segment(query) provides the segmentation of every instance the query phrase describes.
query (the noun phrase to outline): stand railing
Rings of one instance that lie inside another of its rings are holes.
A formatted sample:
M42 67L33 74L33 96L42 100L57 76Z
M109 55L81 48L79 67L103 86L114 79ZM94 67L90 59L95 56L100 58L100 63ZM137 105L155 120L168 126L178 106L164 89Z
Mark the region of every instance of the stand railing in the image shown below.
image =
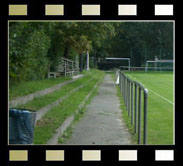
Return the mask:
M77 75L79 72L79 65L77 61L75 61L62 57L61 58L59 64L56 68L55 66L55 70L51 72L50 71L50 66L49 69L48 74L48 78L54 78L58 77L62 75L66 76L70 76Z
M148 93L148 89L147 89L140 83L136 81L132 80L128 77L122 72L118 70L119 74L119 84L120 90L124 99L124 101L126 108L128 112L128 115L131 119L131 124L134 125L134 132L138 134L138 144L141 144L141 128L142 122L142 113L144 114L143 123L143 144L147 144L147 111ZM142 92L144 97L142 101L142 99ZM142 108L142 103L143 105L143 111Z

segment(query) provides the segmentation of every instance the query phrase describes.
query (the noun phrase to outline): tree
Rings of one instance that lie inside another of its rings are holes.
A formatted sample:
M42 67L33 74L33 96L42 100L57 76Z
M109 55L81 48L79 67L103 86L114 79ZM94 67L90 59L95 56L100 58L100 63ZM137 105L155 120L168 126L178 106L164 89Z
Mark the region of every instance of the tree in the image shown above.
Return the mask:
M151 60L156 56L160 59L173 59L173 23L169 22L9 22L9 67L10 83L14 81L22 81L45 78L49 65L57 66L61 57L65 57L73 59L79 55L81 60L86 57L82 56L89 50L91 56L98 58L110 56L113 57L124 57L131 58L132 65L136 66L140 66L144 65L146 59Z

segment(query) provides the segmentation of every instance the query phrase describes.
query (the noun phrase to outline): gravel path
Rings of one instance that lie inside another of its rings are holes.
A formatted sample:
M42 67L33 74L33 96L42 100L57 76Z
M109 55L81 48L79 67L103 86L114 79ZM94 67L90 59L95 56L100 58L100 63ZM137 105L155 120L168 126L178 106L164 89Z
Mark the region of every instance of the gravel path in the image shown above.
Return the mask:
M114 82L112 79L111 75L107 74L106 74L102 83L99 88L98 94L96 95L86 109L87 109L84 116L76 125L73 129L73 133L71 137L66 143L66 144L83 145L94 145L92 144L99 145L127 145L131 144L131 136L126 127L122 118L122 114L120 108L119 109L120 103L120 102L116 94L116 90Z

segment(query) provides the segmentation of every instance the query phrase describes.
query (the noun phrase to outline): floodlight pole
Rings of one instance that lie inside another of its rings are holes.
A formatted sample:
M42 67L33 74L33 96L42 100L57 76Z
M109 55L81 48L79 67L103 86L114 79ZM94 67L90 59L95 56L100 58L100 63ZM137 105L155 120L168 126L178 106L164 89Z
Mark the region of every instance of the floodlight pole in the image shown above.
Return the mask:
M146 62L146 58L147 52L146 45L145 47L145 64Z
M131 47L131 51L130 58L132 64L132 59L133 51Z
M89 54L87 50L87 66L86 70L89 71Z
M146 66L145 70L147 73L148 61L146 61L146 62Z
M161 56L162 56L162 51L160 47L160 60L161 60ZM161 71L161 66L160 66L160 71ZM161 64L160 64L161 65Z

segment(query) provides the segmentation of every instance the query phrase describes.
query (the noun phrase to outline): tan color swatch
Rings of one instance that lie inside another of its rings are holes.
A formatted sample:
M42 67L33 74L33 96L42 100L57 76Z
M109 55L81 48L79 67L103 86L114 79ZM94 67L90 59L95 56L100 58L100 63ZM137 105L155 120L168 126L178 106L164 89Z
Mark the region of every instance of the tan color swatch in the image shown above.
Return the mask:
M64 150L46 150L46 161L64 161Z
M9 5L9 14L10 16L21 15L27 15L27 5Z
M64 5L45 5L45 15L64 15Z
M137 161L137 150L119 150L119 161Z
M100 161L101 159L101 151L99 150L83 150L82 153L82 160L85 161Z
M118 5L118 15L137 15L137 5Z
M28 161L28 151L26 150L10 150L9 153L9 161Z
M82 15L100 15L100 5L82 5Z

